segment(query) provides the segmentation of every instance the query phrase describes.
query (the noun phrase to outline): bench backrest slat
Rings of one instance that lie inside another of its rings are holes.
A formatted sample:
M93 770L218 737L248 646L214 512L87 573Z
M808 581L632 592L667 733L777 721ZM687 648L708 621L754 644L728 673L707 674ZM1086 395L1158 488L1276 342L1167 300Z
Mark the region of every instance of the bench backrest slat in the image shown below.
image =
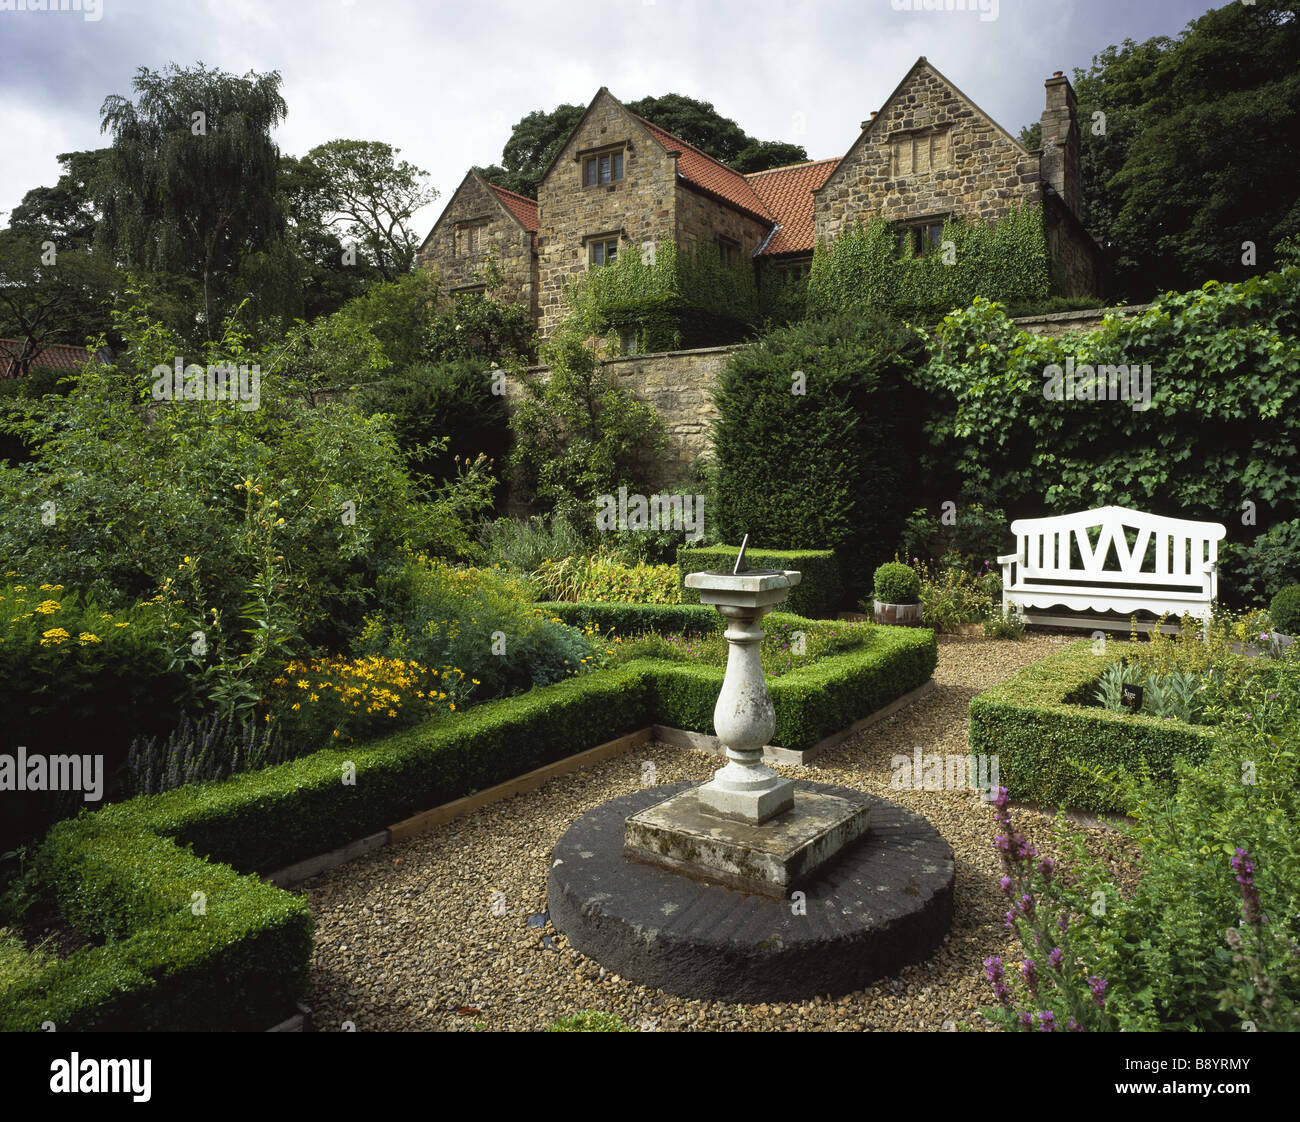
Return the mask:
M1018 539L1019 579L1084 581L1108 584L1148 584L1201 587L1205 580L1204 565L1217 560L1217 543L1227 534L1224 525L1169 518L1126 508L1112 506L1062 516L1016 520L1010 528ZM1102 568L1112 554L1119 564L1119 569ZM1072 547L1076 545L1081 564L1073 564ZM1095 546L1088 530L1100 526ZM1130 529L1136 532L1131 548L1126 533ZM1154 561L1148 568L1147 555L1150 549Z

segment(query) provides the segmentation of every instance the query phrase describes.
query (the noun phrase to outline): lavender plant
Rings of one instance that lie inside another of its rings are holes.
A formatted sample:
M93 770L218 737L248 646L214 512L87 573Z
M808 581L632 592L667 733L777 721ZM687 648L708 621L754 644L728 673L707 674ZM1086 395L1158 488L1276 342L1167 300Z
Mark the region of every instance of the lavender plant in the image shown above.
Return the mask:
M189 784L226 779L233 775L282 763L304 753L295 751L278 736L276 726L261 729L251 720L241 720L232 715L214 715L192 722L187 715L161 743L157 737L134 739L129 752L126 777L127 795L156 794Z
M1004 924L1018 936L1024 958L1010 970L999 956L984 959L985 973L998 1004L984 1011L987 1018L1009 1029L1024 1031L1114 1031L1115 1020L1106 1010L1106 979L1089 970L1080 949L1088 944L1074 932L1078 916L1068 892L1064 891L1055 862L1044 856L1015 828L1008 808L1008 790L1000 787L993 802L994 816L1000 831L993 842L1000 855L1002 867L1001 889L1011 902Z

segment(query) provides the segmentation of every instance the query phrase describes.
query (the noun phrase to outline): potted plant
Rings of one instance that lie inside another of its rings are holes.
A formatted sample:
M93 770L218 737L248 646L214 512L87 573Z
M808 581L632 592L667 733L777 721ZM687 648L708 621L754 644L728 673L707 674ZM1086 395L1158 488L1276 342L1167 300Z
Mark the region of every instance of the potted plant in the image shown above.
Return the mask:
M1292 584L1281 589L1272 599L1268 612L1272 625L1272 639L1280 651L1291 645L1300 635L1300 584Z
M918 626L921 622L920 583L918 575L910 566L896 561L883 564L876 569L873 580L874 590L874 619L877 624L908 626Z

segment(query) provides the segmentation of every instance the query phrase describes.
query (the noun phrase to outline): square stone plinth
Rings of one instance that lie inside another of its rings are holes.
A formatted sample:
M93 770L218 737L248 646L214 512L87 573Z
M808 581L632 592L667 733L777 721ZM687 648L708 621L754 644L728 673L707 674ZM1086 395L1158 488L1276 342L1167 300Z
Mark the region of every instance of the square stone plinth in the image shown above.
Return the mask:
M862 836L870 826L869 802L795 788L793 808L758 827L711 813L700 806L698 787L682 792L625 819L625 854L632 858L668 867L675 871L774 896L785 896L841 850Z

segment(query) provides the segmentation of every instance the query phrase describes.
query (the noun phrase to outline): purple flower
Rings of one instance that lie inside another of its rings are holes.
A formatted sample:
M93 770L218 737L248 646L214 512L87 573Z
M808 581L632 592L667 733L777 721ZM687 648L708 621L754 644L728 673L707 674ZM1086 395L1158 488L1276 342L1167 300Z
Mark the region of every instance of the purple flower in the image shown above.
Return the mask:
M1031 996L1036 993L1038 982L1037 970L1036 963L1031 959L1026 959L1021 964L1021 971L1026 983L1026 985Z
M1074 1032L1079 1032L1083 1031L1082 1026L1077 1023L1073 1017L1070 1017L1067 1022L1067 1031Z
M1062 969L1063 965L1063 953L1060 947L1054 947L1048 956L1048 961L1052 968L1059 973Z
M1263 920L1258 892L1253 877L1255 866L1253 860L1244 848L1237 847L1230 864L1237 874L1235 879L1241 887L1244 917L1252 926L1259 927Z
M1011 846L1010 839L1003 835L997 835L994 840L994 845L996 849L1005 852L1009 851Z
M1059 916L1056 924L1062 933L1068 933L1069 927L1069 921L1068 912L1062 911Z
M1002 808L1006 806L1008 801L1008 790L1004 787L999 787L992 803L995 807Z
M1005 926L1010 929L1014 930L1016 913L1014 908L1006 913Z
M1106 980L1097 975L1093 975L1088 977L1088 983L1094 999L1099 1009L1104 1008L1105 1002L1105 992L1107 985Z
M1043 857L1038 864L1038 871L1045 881L1050 882L1054 873L1054 863L1052 859L1048 857Z
M1056 1030L1056 1023L1055 1016L1049 1009L1041 1012L1037 1015L1040 1027L1038 1031L1047 1032L1052 1032Z
M1019 909L1024 916L1029 917L1034 914L1035 906L1033 898L1028 894L1022 894L1019 903Z
M1009 877L1005 876L1001 878L1000 884L1002 892L1009 897L1012 895L1013 880Z
M1023 1011L1018 1014L1018 1022L1021 1029L1027 1031L1032 1030L1033 1026L1033 1015L1026 1011Z

